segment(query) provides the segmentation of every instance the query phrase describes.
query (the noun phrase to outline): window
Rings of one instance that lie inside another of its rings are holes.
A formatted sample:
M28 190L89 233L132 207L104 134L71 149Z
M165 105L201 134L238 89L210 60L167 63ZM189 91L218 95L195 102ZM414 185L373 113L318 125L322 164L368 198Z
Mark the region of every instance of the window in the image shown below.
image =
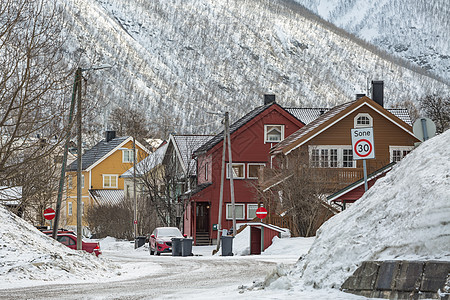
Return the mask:
M72 202L68 202L68 215L71 216L72 216L73 212L73 204Z
M245 214L245 204L235 204L236 219L242 220L245 219L244 212ZM232 219L232 205L230 202L226 207L226 213L227 219Z
M357 115L354 120L354 128L360 128L373 127L373 119L369 114L365 113L361 113Z
M343 167L346 168L350 168L354 167L354 165L353 154L352 149L343 149Z
M232 165L233 175L233 179L243 179L245 178L244 169L245 164L241 163L233 163ZM226 174L228 180L230 178L229 173L229 163L227 163L226 170Z
M265 143L277 143L283 140L284 138L284 125L264 125L264 126Z
M258 208L258 204L247 204L247 219L254 219L256 216L256 211Z
M122 150L122 153L123 163L133 163L133 149L129 149L125 150ZM136 148L136 152L137 154L137 150Z
M247 178L250 179L258 179L259 176L258 175L260 168L264 167L266 165L263 163L248 163L247 168L248 166L247 174Z
M118 175L110 175L104 174L103 177L103 188L117 188L118 186Z
M71 175L69 175L68 178L67 183L67 187L68 189L72 189L73 188L72 184L73 180Z
M356 163L353 159L353 155L352 151L351 146L310 146L310 162L312 167L331 168L351 168L356 167Z
M404 158L413 148L412 146L391 146L389 147L390 153L390 161L393 162L397 162Z

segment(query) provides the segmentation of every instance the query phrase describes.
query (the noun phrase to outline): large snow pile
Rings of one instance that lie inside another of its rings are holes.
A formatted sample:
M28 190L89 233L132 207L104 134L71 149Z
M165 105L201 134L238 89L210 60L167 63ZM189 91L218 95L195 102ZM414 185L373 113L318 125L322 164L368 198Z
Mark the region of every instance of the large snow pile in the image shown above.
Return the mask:
M79 280L90 280L88 281L100 280L106 277L117 276L119 268L107 260L85 252L72 250L40 232L30 224L8 211L0 204L0 279L1 277L0 288L7 287L12 282L16 283L22 281L24 285L32 285L39 282L61 280L69 279L73 282Z
M450 260L450 129L446 132L425 142L403 159L387 176L380 180L359 200L347 210L330 219L318 230L316 238L309 252L304 259L299 261L287 277L278 279L285 282L287 278L296 286L313 286L319 288L339 287L356 269L365 260L415 259L426 260Z

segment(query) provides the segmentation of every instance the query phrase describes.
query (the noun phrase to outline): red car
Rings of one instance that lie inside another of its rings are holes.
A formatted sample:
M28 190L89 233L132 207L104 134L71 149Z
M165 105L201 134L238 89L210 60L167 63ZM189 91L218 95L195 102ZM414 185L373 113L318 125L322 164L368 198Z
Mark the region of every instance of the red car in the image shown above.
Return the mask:
M72 249L76 250L77 248L77 236L72 232L74 231L64 230L58 230L57 238L57 242L58 241L63 244ZM93 242L86 242L82 241L82 250L83 250L89 253L93 253L97 256L101 255L100 247L99 243ZM50 236L52 235L52 231L43 231L43 233Z
M172 238L184 238L179 229L175 227L157 227L153 232L150 237L149 242L150 254L152 255L154 254L159 255L162 253L172 253Z

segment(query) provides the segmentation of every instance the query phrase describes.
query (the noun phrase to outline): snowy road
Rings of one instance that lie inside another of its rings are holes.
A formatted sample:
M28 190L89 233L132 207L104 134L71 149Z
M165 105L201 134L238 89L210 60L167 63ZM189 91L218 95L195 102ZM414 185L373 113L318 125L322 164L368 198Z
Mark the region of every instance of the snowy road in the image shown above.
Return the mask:
M148 252L138 251L125 256L120 252L105 253L105 257L122 266L131 274L127 274L126 279L101 283L77 284L49 284L41 286L0 290L0 299L132 299L179 298L188 295L203 294L218 287L223 288L229 287L231 292L235 293L241 284L250 285L253 280L263 280L275 267L276 263L270 259L261 257L223 257L201 256L188 257L156 256L150 256ZM129 276L134 272L141 275L130 279ZM296 261L289 259L283 263L292 264Z

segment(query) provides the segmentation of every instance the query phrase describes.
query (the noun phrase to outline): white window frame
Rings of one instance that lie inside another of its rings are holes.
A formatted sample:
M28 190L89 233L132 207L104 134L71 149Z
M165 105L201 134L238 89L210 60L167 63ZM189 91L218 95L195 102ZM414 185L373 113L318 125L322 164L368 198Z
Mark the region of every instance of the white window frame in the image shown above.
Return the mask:
M255 166L264 167L267 165L264 163L247 163L247 178L250 179L257 179L260 177L250 177L250 166Z
M133 163L133 149L123 149L122 152L122 162L125 163ZM126 159L125 154L126 153L128 153L128 159ZM136 151L136 155L138 151L138 149L137 148ZM136 157L137 159L137 154Z
M406 156L402 153L405 151L411 152L414 148L413 146L389 146L390 160L390 162L393 162L393 157L394 159L393 152L396 150L401 151L401 158L400 160L404 158Z
M241 177L235 177L233 174L233 179L245 179L246 172L245 167L245 163L234 163L233 162L232 167L237 166L242 166L243 176ZM226 178L229 179L230 179L229 172L229 163L227 163L226 166Z
M309 156L311 164L314 167L321 168L346 168L344 169L356 168L356 160L352 159L352 166L350 167L345 167L343 166L344 162L343 158L345 158L343 154L344 150L352 150L352 146L350 145L322 145L318 146L312 145L310 146L309 147ZM334 167L330 167L331 161L331 150L336 148L337 152L337 165ZM315 166L312 163L312 158L313 150L318 150L319 152L317 164L319 165ZM328 158L327 163L328 161L328 166L323 166L324 162L322 158L322 150L328 150ZM354 154L353 157L354 159Z
M250 220L254 218L255 216L256 218L256 211L258 208L258 204L256 203L252 203L254 204L247 204L247 219ZM250 208L252 207L256 207L255 211L255 215L254 217L250 217Z
M362 128L373 127L373 118L369 115L371 114L365 113L359 113L354 119L354 128ZM362 117L364 117L368 118L369 122L369 124L358 124L358 119Z
M83 189L85 187L85 183L83 182L85 182L85 178L84 174L81 174L81 188Z
M72 216L73 212L73 204L70 200L68 203L68 215L71 216Z
M103 180L103 188L118 188L118 175L116 174L102 174ZM112 182L111 178L115 178L115 186L105 186L105 178L108 177L110 178L110 183L112 183Z
M228 220L232 220L232 205L231 203L227 203L226 206L226 219ZM245 213L246 207L245 209L245 204L239 203L235 203L236 209L238 206L242 207L242 211L243 215L242 217L238 217L236 214L236 220L245 220Z
M264 143L278 143L284 140L285 134L285 125L279 124L265 124L264 127ZM280 126L280 130L281 136L279 141L275 141L269 140L267 135L268 133L268 128L273 126Z

